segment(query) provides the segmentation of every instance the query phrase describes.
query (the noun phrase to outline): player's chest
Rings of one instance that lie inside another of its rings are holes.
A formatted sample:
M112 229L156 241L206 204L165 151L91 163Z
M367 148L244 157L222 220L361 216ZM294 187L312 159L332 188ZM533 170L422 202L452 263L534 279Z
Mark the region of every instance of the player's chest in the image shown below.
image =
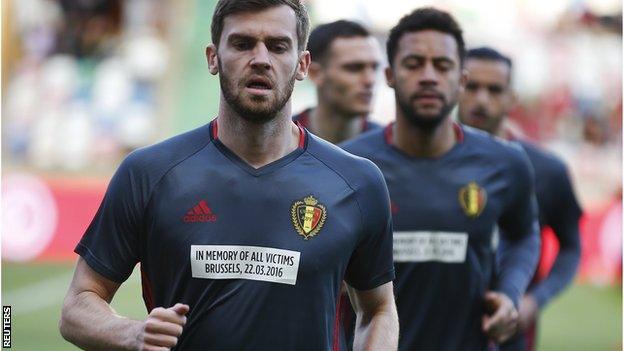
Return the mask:
M350 256L357 243L360 219L352 190L336 186L325 187L312 181L301 181L277 178L269 180L254 178L240 179L222 178L217 175L209 182L182 186L174 180L162 185L149 204L147 254L155 252L177 258L173 261L184 265L189 258L194 269L206 269L206 264L234 264L238 266L223 266L245 275L245 270L253 270L253 274L277 274L276 268L321 272L336 267ZM216 269L222 266L210 266Z

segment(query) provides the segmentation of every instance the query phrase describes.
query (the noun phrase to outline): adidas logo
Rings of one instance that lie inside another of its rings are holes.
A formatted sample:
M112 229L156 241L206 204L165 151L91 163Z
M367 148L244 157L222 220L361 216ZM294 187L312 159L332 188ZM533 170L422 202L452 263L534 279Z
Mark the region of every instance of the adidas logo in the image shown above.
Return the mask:
M183 217L183 221L188 223L197 222L215 222L217 219L216 215L213 214L212 211L208 205L205 200L201 200L200 202L187 212L187 214Z

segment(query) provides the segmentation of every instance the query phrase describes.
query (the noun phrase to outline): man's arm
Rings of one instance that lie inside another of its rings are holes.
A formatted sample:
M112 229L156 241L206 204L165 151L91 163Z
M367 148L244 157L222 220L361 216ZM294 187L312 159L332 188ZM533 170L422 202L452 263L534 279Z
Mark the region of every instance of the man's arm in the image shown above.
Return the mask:
M119 315L109 305L120 284L104 277L92 269L81 257L77 264L75 272L63 305L59 327L61 333L64 338L82 349L95 350L167 350L176 345L186 320L185 314L189 311L188 305L178 304L168 309L160 308L153 309L145 321L135 321Z
M555 163L548 189L548 193L543 195L550 197L549 201L543 201L545 208L540 209L545 212L545 224L551 227L559 243L559 250L555 261L547 277L532 287L523 298L519 306L519 330L526 330L533 322L537 316L539 311L548 301L566 288L574 278L580 259L581 247L579 233L579 221L582 211L577 201L568 173L567 169L563 163L559 164Z
M498 222L501 237L500 244L497 254L498 276L494 292L486 292L484 299L489 315L484 316L482 328L489 337L498 342L502 342L512 336L516 329L518 320L518 313L516 308L530 281L538 262L540 241L537 205L534 192L534 176L532 167L525 152L517 144L509 144L514 151L510 155L509 183L508 198L503 212Z
M398 317L394 298L392 281L369 290L358 290L347 285L350 299L357 316L354 337L354 345L353 349L357 351L372 350L386 350L388 351L397 350L398 346L398 338L399 330Z

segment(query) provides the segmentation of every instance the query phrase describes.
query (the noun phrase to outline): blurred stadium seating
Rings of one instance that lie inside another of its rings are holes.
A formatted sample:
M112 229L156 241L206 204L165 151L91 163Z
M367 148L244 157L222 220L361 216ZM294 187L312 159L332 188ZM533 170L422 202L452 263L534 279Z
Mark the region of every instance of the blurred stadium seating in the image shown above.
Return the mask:
M216 1L88 0L6 0L2 2L2 304L14 305L14 348L18 350L66 350L72 348L61 340L55 326L76 255L71 251L97 209L114 168L129 151L202 124L215 117L219 82L207 73L202 51L209 42L210 17ZM469 46L488 45L499 47L515 59L514 83L521 102L510 118L521 133L567 160L585 214L582 224L583 257L577 284L546 310L540 342L542 350L613 350L621 348L622 196L622 29L621 2L616 0L500 1L352 1L307 0L313 24L346 17L367 23L382 42L389 27L403 14L417 6L434 5L454 12L462 23ZM144 314L137 276L133 276L113 302L119 311L140 319ZM375 100L374 120L387 123L394 110L392 91L380 84ZM309 82L298 83L293 100L295 111L311 104L314 94Z

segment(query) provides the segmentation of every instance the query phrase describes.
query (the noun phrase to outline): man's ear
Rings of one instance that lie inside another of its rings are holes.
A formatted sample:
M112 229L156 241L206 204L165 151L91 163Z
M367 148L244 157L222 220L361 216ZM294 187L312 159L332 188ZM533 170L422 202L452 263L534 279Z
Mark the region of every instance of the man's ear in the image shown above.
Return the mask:
M395 81L392 67L388 66L387 66L384 71L385 76L387 85L391 88L394 88L395 86Z
M311 61L311 57L309 51L305 50L304 49L299 56L297 67L296 75L295 78L300 81L304 80L308 74L308 69L309 71Z
M313 62L310 64L309 71L309 76L310 80L315 84L313 85L319 86L323 84L325 79L325 74L323 69L321 65L317 62Z
M214 44L211 44L206 47L205 53L208 65L209 71L212 75L216 75L219 71L217 48Z
M506 109L505 114L507 115L516 107L519 98L515 90L511 90L508 94L510 96L506 97L509 99L507 104L506 105ZM513 89L510 87L506 88L509 89Z
M469 76L469 72L467 69L463 68L460 73L460 85L459 90L460 88L460 93L463 93L465 89L465 87L468 81Z

